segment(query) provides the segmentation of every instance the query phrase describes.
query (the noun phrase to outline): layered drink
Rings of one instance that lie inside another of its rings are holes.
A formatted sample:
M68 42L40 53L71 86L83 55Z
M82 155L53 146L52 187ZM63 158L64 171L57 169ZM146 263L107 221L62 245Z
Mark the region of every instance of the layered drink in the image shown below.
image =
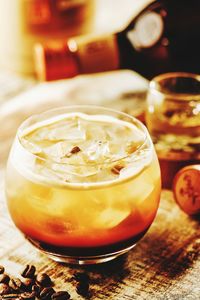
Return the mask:
M9 210L14 223L30 242L56 260L80 263L95 263L109 260L131 249L146 232L154 219L158 208L160 193L160 172L157 158L146 128L137 120L128 115L103 108L81 106L53 110L33 117L24 122L19 129L11 151L7 166L6 189Z

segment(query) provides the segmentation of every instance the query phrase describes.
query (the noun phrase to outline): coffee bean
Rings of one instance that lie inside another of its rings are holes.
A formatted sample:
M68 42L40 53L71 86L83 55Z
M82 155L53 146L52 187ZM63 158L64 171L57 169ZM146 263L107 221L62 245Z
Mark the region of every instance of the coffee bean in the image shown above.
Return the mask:
M26 265L26 266L22 273L21 272L22 277L27 278L34 278L36 269L35 266L31 265Z
M38 295L42 292L41 291L43 288L35 284L32 286L32 291L35 292L36 296L40 296Z
M39 273L36 278L36 282L41 286L44 287L48 287L52 285L52 282L49 276L45 273Z
M89 281L89 277L88 274L81 272L77 272L79 273L74 274L74 279L78 281L79 282L84 281L88 282Z
M4 267L0 265L0 274L3 274L5 270L5 268Z
M17 294L5 294L7 295L3 295L0 299L13 300L11 299L19 300L19 298Z
M43 288L42 291L41 290L39 297L40 295L40 299L44 300L48 300L52 298L51 297L55 292L55 290L53 288L49 287L45 288Z
M8 284L10 280L10 278L7 274L3 273L5 274L0 274L0 283L3 283Z
M0 295L4 295L9 293L10 291L10 289L8 285L4 283L0 283Z
M122 168L123 170L124 166L119 165L115 165L111 170L111 172L117 175L119 175Z
M22 284L23 285L21 280L17 278L12 278L9 283L10 288L14 291L16 292L20 290L22 288Z
M54 293L51 297L52 300L66 300L70 299L70 294L66 291L61 291Z
M87 282L79 282L77 285L76 290L79 295L86 296L89 294L89 283Z
M33 284L34 286L35 280L31 278L25 278L23 281L23 288L27 291L31 291Z
M27 265L21 274L25 278L21 280L18 278L10 278L8 274L4 273L5 270L3 266L0 265L0 300L4 299L9 300L15 299L16 300L35 300L36 298L42 300L66 300L70 299L70 294L66 291L60 291L56 292L52 287L53 283L50 277L45 273L40 273L35 276L35 272L36 270L35 266L31 265ZM81 272L74 275L75 280L78 282L77 287L77 293L83 296L87 296L89 293L89 276L85 273Z
M24 292L26 293L22 293L20 296L20 299L23 300L35 300L35 293L33 292L28 293L30 292Z
M74 146L71 150L70 152L73 154L80 152L81 150L78 146Z

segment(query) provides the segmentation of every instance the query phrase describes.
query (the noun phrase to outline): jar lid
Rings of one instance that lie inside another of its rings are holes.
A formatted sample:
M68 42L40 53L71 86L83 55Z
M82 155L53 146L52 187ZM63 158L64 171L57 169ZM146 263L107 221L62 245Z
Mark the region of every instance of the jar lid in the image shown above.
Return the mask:
M195 215L200 214L200 165L191 165L181 169L176 175L173 181L173 191L175 199L177 203L184 212L190 215Z

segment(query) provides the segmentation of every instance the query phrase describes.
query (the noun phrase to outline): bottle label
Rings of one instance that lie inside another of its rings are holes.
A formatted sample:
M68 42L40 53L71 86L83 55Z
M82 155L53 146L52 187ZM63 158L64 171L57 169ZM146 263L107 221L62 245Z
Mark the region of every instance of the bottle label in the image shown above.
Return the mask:
M119 68L119 55L117 43L116 36L111 34L112 35L98 36L100 37L92 36L84 36L76 38L70 39L68 45L70 50L75 53L79 64L81 73L88 73L101 72L109 70L114 70Z
M164 26L162 17L157 13L155 12L147 12L140 16L136 22L136 23L133 29L127 32L127 37L134 47L134 48L138 49L143 48L149 48L153 46L158 42L162 35L164 30Z

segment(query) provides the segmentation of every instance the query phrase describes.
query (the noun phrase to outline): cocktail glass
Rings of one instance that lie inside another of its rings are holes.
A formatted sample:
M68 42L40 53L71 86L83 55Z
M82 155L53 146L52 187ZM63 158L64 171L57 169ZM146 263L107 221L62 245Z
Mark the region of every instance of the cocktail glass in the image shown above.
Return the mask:
M160 196L160 171L158 161L148 131L141 122L129 115L102 107L88 106L72 106L60 108L35 115L26 120L19 128L10 153L7 166L6 183L7 202L10 214L16 226L34 246L44 252L50 257L57 261L81 264L92 264L108 261L130 250L145 234L154 220L158 208Z

